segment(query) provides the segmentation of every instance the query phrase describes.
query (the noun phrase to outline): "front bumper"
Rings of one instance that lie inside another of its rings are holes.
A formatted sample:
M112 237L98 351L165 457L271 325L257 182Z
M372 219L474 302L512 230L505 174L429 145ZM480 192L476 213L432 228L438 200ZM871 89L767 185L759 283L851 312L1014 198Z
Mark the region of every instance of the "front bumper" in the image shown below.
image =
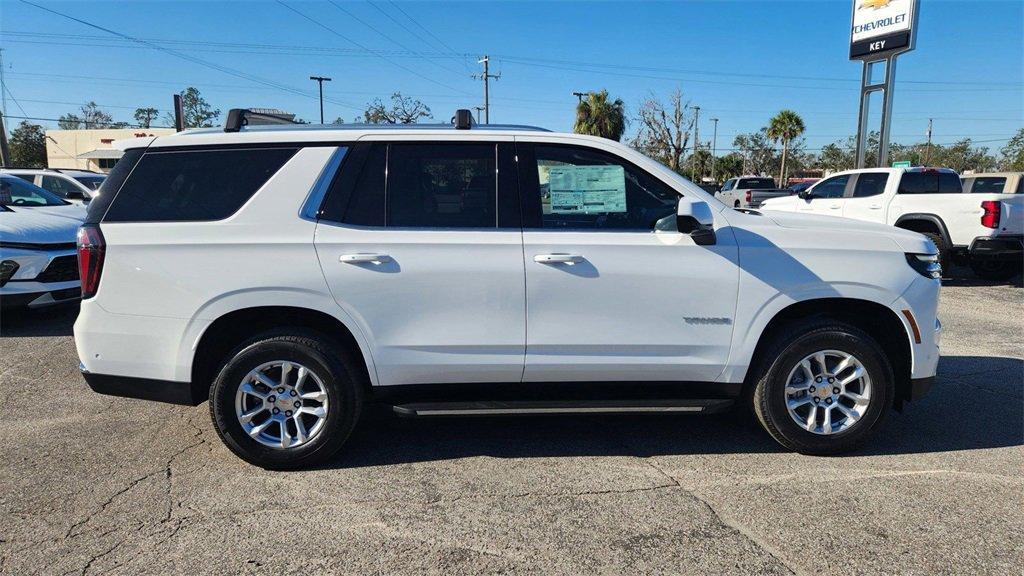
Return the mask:
M993 237L980 237L973 240L968 249L969 255L973 258L981 258L995 260L1020 260L1024 252L1024 236L995 236Z
M100 394L192 406L196 406L207 398L203 395L198 393L190 383L98 374L91 373L80 367L84 379L93 391Z
M24 307L37 308L71 302L81 299L80 281L75 280L68 282L56 282L52 283L34 282L8 282L0 291L0 307L7 309Z

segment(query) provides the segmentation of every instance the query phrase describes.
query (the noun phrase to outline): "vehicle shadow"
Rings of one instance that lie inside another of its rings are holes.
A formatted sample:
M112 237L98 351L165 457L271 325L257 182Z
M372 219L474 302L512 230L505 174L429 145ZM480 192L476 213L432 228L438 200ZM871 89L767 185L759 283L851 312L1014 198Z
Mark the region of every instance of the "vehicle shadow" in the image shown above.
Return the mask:
M78 315L79 307L78 302L39 309L29 309L25 308L5 310L0 311L0 338L11 337L71 336L73 332L73 325Z
M708 416L564 416L401 419L379 408L363 421L338 459L326 467L354 468L444 460L476 456L507 458L769 453L784 451L750 417L737 413ZM928 397L905 406L903 413L890 413L886 426L861 450L850 456L934 453L1018 446L1024 444L1024 360L1013 358L962 356L948 356L941 359L937 381Z
M949 272L951 273L941 281L944 287L968 287L991 286L1004 286L1020 288L1024 288L1024 275L1019 274L1010 279L999 281L983 279L979 277L968 267L953 266Z

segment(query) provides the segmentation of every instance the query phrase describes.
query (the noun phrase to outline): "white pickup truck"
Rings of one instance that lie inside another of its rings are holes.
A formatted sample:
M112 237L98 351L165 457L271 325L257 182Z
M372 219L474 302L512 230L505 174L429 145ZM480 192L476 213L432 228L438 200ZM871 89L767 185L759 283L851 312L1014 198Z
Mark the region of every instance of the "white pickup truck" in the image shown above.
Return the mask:
M727 206L739 208L757 209L762 202L772 198L793 194L793 190L777 188L775 181L770 177L743 176L728 179L723 185L720 191L716 193L716 197Z
M1020 272L1024 231L1024 195L1004 191L965 193L957 172L942 168L872 168L840 172L819 182L799 195L768 200L761 204L761 210L779 210L837 216L887 224L921 233L931 238L939 249L946 270L950 261L968 264L980 277L995 280L1006 280Z

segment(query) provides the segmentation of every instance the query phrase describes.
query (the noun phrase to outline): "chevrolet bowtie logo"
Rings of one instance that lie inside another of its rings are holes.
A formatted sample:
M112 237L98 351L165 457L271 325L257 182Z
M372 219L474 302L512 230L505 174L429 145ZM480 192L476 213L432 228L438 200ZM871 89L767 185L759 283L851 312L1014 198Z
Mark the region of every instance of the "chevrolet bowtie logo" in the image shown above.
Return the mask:
M868 8L877 9L885 7L890 4L891 0L863 0L860 5L858 9L863 9Z

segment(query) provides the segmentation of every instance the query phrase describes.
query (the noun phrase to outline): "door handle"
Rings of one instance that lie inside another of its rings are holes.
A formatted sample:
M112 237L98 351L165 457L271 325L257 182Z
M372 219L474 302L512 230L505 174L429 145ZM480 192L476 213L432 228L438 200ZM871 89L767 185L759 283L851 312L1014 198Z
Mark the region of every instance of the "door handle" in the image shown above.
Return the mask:
M344 254L340 256L339 261L343 263L357 264L366 263L370 263L378 265L391 261L391 257L385 254L371 253L356 253L354 254Z
M868 208L872 210L877 210L881 209L882 206L878 204L873 204L868 206Z
M841 208L841 205L837 204L833 204L835 205L830 205L829 208L833 210L836 210Z
M539 254L534 256L534 261L538 263L547 264L562 264L573 265L584 260L583 256L571 254Z

